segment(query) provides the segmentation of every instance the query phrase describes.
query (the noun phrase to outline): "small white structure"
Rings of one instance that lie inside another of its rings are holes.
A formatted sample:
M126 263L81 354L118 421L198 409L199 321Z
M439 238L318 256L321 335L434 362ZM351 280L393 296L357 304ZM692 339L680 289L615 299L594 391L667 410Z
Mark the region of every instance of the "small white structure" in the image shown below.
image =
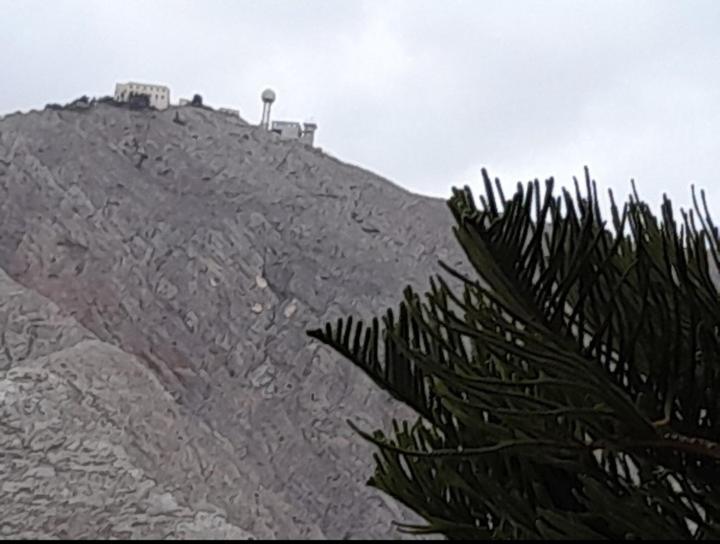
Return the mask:
M192 99L180 98L179 101L179 106L191 106L193 105L193 101Z
M314 136L317 129L317 124L313 122L307 122L309 123L304 123L303 128L302 134L300 138L301 141L311 146L315 145L314 144Z
M271 131L278 134L285 139L299 139L302 134L302 129L300 123L295 122L277 121L272 121Z
M270 121L270 115L271 107L276 99L276 93L270 89L266 89L261 96L263 107L262 117L260 126L279 135L284 139L295 139L312 146L314 143L314 136L318 125L313 122L307 122L302 125L298 122L278 121Z
M146 84L142 83L131 82L123 84L121 83L116 84L115 93L114 97L117 102L128 102L133 95L144 95L148 97L150 105L159 110L163 110L168 108L170 104L170 89L166 86Z
M270 89L267 89L262 93L261 98L263 102L263 110L262 115L261 124L266 130L270 130L270 117L271 109L272 105L276 99L276 95L274 91Z
M272 124L271 131L279 135L284 139L295 139L312 146L314 143L314 136L317 126L315 123L304 123L302 126L299 122L274 121Z
M218 111L229 116L240 118L240 114L239 110L228 108L218 108Z

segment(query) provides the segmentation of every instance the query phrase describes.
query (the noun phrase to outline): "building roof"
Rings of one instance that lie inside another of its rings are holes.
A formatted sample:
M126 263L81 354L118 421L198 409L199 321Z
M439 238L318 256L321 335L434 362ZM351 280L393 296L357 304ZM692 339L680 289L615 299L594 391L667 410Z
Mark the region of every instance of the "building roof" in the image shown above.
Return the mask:
M140 86L153 87L165 89L169 91L169 87L164 85L146 83L134 82L130 81L132 82L123 83L119 83L116 85L133 85Z

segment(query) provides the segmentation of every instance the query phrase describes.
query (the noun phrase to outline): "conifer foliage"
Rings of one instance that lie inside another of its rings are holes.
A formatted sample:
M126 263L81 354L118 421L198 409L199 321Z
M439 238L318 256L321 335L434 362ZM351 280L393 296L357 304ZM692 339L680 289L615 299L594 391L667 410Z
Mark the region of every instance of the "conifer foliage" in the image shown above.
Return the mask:
M720 297L712 276L720 265L720 236L709 214L703 192L699 202L693 189L694 209L677 217L666 197L658 219L634 191L620 211L610 191L612 221L606 224L601 215L596 185L587 172L584 189L554 191L553 181L519 184L512 199L505 198L501 184L484 173L485 192L478 207L469 188L454 191L448 203L457 223L453 230L474 271L469 277L440 262L445 274L430 279L430 289L421 296L409 286L400 307L367 324L348 318L307 333L360 367L374 382L418 413L417 422L394 422L391 435L352 428L377 446L375 475L367 483L399 500L427 520L424 526L399 525L403 531L441 535L451 539L640 538L720 538Z

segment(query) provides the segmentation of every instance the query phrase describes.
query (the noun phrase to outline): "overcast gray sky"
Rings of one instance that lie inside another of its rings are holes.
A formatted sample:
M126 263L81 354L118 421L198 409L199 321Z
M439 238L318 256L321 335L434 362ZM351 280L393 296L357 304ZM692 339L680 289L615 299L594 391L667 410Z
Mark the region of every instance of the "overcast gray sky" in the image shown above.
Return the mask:
M452 185L478 187L480 168L484 166L507 183L552 175L565 184L587 164L603 190L611 187L624 197L634 176L644 197L655 205L664 190L679 204L687 205L690 182L707 189L714 209L720 209L720 5L719 0L542 0L0 0L0 113L43 107L47 102L64 102L82 95L111 95L116 81L132 80L170 85L173 100L200 92L211 106L237 107L248 121L258 122L261 111L259 93L268 85L278 92L273 119L318 122L317 144L340 159L366 167L417 193L448 197Z

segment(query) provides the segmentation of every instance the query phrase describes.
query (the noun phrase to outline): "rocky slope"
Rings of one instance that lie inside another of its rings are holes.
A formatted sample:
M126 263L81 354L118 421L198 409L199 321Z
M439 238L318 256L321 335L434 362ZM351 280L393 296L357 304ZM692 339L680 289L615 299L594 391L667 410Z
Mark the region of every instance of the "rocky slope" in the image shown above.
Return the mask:
M80 538L97 534L145 536L195 534L309 538L397 537L391 519L417 520L396 503L364 485L373 468L371 449L345 425L348 417L369 428L387 424L399 409L351 364L307 338L304 331L348 313L367 318L398 302L406 283L425 289L429 275L438 272L437 260L464 261L451 233L452 218L443 201L414 195L364 170L349 166L298 142L287 141L217 112L187 107L158 112L136 112L100 104L83 111L51 110L0 119L0 268L8 273L0 281L0 311L5 320L0 352L0 410L11 429L2 437L0 505L13 513L0 526L5 533Z
M219 471L243 486L253 486L241 476L232 448L215 439L210 429L184 415L154 374L134 357L98 339L74 319L64 316L54 303L11 280L6 274L0 271L0 364L3 368L0 381L0 536L24 539L73 538L198 538L244 538L256 536L226 522L226 513L209 502L206 473L207 459L218 465ZM273 535L267 528L256 526L256 535Z

